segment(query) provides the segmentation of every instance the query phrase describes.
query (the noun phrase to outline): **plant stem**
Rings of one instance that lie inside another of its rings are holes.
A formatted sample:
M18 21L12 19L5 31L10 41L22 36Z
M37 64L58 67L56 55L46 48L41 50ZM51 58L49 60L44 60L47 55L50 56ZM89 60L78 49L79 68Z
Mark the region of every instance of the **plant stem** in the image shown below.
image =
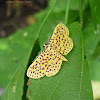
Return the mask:
M80 21L81 26L83 23L83 17L82 4L82 0L79 0L79 9Z
M39 35L41 31L43 27L43 26L45 23L48 17L52 11L56 4L58 0L55 0L54 4L53 5L47 14L42 23L39 29L38 33Z
M67 5L65 15L65 25L68 24L68 18L69 10L69 6L70 2L69 4L70 0L67 0Z

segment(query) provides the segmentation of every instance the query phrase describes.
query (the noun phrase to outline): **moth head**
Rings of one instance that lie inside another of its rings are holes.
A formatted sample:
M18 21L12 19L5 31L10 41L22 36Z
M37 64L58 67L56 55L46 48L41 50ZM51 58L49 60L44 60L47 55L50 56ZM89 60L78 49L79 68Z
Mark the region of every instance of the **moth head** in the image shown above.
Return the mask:
M47 44L43 44L43 48L46 49L48 48L48 45Z

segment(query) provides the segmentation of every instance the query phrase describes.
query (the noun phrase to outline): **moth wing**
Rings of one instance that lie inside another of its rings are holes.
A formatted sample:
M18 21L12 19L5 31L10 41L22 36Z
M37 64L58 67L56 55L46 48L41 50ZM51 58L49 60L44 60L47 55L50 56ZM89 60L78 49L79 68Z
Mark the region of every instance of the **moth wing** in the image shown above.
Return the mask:
M49 45L52 49L57 51L58 52L63 53L61 54L66 55L72 50L73 46L73 42L72 39L68 37L69 35L69 31L67 27L63 24L58 24L54 30L53 34L50 41Z
M27 76L30 78L37 79L43 77L46 73L46 69L48 65L48 58L49 54L48 56L49 51L47 50L45 50L45 51L41 53L37 59L30 65L27 71Z
M60 54L55 51L56 50L51 50L51 52L49 56L48 62L48 66L46 70L46 76L48 77L56 75L59 71L61 67L62 61L62 60L67 61L67 59Z

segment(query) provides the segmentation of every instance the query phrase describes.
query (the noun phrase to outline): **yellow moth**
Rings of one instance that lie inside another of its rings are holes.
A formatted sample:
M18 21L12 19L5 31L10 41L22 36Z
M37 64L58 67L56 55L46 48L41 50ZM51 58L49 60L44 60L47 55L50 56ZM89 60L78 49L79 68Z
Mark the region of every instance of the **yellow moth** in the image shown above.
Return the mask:
M45 74L48 77L56 75L59 71L61 67L62 61L67 61L67 59L62 55L66 55L72 50L73 46L73 42L71 38L69 36L69 32L68 28L63 24L62 23L58 24L54 30L54 31L49 43L47 44L49 45L45 45L45 49L38 57L29 67L27 71L27 75L29 78L38 79L44 76Z

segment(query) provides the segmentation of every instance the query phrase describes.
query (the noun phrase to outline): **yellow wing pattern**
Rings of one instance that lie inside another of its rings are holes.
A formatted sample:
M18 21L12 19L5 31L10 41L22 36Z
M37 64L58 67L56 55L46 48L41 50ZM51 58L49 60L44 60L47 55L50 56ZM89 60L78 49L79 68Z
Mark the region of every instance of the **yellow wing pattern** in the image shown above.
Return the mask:
M68 37L69 35L69 31L67 27L63 24L58 24L55 29L51 38L49 45L52 49L57 51L58 52L63 53L61 54L66 55L72 50L73 46L73 42L72 39Z
M37 59L30 65L27 71L27 76L31 78L37 79L43 77L46 73L46 69L48 65L48 62L49 52L50 51L46 50L45 51L41 53Z

